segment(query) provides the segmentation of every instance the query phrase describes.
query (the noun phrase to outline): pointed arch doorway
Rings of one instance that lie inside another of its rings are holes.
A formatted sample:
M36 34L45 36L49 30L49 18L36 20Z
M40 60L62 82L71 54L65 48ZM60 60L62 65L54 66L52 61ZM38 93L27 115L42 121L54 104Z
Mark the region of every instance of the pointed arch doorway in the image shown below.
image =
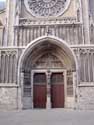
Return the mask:
M47 107L54 108L62 108L66 107L67 100L67 96L68 94L67 90L69 91L71 91L67 89L67 72L69 72L73 73L73 71L76 71L76 63L74 54L72 51L64 41L60 39L50 36L45 36L38 39L37 39L28 45L26 49L24 51L20 59L19 66L19 82L21 79L22 87L22 102L23 108L49 108ZM72 93L74 92L73 89L73 75L72 78Z

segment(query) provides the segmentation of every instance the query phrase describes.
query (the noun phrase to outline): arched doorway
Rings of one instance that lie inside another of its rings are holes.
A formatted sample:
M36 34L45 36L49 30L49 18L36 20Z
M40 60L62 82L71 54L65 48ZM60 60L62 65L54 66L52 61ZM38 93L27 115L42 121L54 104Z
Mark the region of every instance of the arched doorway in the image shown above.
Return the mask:
M19 66L19 81L21 81L22 91L22 100L23 108L46 108L50 107L51 108L62 108L66 107L68 92L70 97L70 95L74 96L73 93L73 72L76 71L76 62L74 54L72 51L64 41L55 37L49 36L45 36L35 40L27 46L27 47L24 51L20 59ZM69 88L68 81L71 86ZM71 77L68 76L69 73Z

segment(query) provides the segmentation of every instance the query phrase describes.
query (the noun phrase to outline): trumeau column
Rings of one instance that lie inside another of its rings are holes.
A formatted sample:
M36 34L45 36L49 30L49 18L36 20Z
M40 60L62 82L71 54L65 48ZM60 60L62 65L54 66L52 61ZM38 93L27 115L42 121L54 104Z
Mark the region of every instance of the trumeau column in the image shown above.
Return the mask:
M5 41L7 41L6 45L7 43L6 47L8 45L9 46L13 46L14 40L14 30L15 16L15 12L16 4L16 0L6 0L6 10L7 14L6 12L7 23L6 21L7 25L6 23L7 27L6 26L7 34L7 40Z
M81 0L82 6L82 17L84 30L84 43L86 44L90 44L90 40L89 31L89 8L88 4L89 6L88 0Z

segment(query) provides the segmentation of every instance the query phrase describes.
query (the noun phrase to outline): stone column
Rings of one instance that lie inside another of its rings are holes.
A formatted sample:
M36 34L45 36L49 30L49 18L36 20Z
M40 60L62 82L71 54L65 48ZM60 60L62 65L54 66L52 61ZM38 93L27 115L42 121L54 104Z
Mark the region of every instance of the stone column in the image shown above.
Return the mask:
M22 71L20 74L19 82L20 80L18 91L18 109L22 109L23 107L23 99L22 101L23 94L23 90L24 78L24 73Z
M74 100L73 105L74 109L77 108L77 71L73 72L73 94Z
M83 25L84 39L84 43L86 44L90 44L90 40L89 31L89 1L87 0L81 0L82 8L82 15Z
M52 74L49 69L46 74L47 78L47 98L46 107L47 109L51 109L51 93L49 93L49 90L51 86L51 74Z
M32 101L31 99L31 104L32 110L34 108L33 99L33 81L34 73L35 72L31 71L31 97Z
M1 49L0 51L0 83L1 81Z
M6 47L8 45L9 46L13 46L14 40L14 28L15 20L16 6L16 0L6 0L6 20L7 18L6 27L6 32L7 30L6 35L7 33L6 40Z

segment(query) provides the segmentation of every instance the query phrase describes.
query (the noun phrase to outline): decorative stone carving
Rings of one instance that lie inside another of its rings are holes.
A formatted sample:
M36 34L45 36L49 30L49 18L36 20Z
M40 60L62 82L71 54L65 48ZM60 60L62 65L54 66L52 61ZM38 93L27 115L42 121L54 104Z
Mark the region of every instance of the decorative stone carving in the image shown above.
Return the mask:
M54 19L47 19L43 20L43 19L38 20L34 19L36 20L28 19L24 18L23 20L23 18L19 20L20 25L27 25L25 26L30 25L46 25L53 24L51 25L55 24L53 25L60 24L72 24L77 23L77 19L74 17L65 17L61 19L59 19L59 17L53 20Z
M94 54L94 50L93 46L89 48L87 47L83 47L79 48L81 47L76 48L72 48L76 55L79 54L77 55L86 54Z
M5 50L1 51L1 55L7 55L7 56L11 55L12 56L17 55L17 51L12 51L6 50L4 51Z
M24 0L25 5L28 11L34 16L40 17L38 16L43 17L48 17L60 15L68 8L70 1L71 0Z
M35 68L46 68L44 67L49 68L51 67L54 68L54 67L57 68L63 67L64 69L64 66L58 58L53 55L52 56L49 52L47 55L45 55L39 59L35 62L33 62L32 67Z

